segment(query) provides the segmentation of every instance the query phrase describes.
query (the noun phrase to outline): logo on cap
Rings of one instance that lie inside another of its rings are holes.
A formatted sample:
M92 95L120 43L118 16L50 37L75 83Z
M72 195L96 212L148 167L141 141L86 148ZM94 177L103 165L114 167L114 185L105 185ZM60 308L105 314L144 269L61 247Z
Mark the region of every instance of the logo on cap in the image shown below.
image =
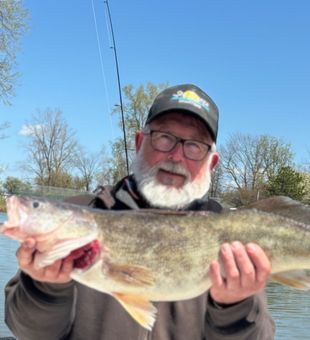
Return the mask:
M209 103L205 100L198 96L194 91L188 90L184 92L184 91L179 90L176 94L173 94L171 100L176 101L180 103L184 103L191 104L199 108L203 108L209 111Z

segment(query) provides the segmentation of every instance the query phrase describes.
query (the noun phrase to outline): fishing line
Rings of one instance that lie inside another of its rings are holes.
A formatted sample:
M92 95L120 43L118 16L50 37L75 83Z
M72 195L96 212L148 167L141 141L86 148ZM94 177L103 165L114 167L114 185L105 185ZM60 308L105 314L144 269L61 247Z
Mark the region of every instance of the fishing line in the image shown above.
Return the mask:
M95 27L97 42L97 44L99 56L101 68L101 71L104 83L105 95L107 103L109 113L109 117L112 134L112 138L115 139L115 136L112 122L111 113L111 107L109 99L107 83L106 78L103 61L102 53L100 44L99 33L98 29L96 13L95 9L94 2L95 1L91 0L93 14L93 18ZM110 37L109 35L109 39L110 41Z

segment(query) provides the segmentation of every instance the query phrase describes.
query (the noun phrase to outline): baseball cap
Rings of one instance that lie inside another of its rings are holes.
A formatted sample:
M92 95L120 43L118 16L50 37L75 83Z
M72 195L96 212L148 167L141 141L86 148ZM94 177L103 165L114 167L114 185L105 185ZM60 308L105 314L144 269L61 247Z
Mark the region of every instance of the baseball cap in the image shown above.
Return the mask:
M162 114L172 111L182 111L197 117L205 123L213 138L214 142L216 142L218 129L219 112L217 106L209 96L197 86L192 84L183 84L171 87L170 87L162 91L155 99L149 111L146 123L146 125Z

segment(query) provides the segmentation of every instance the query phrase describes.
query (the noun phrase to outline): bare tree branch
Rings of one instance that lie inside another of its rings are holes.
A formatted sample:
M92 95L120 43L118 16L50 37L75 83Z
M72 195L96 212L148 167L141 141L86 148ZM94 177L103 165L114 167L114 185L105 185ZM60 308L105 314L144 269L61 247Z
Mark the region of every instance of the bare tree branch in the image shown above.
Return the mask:
M293 156L289 145L278 139L267 135L255 136L237 133L231 136L225 145L220 148L221 163L227 178L227 183L232 183L234 187L238 190L241 196L245 196L249 199L259 198L259 191L263 188L265 184L281 167L291 165Z
M38 184L42 184L52 186L57 186L60 178L74 165L76 153L77 144L74 133L69 128L67 124L62 117L62 112L58 109L53 110L49 109L42 111L38 111L36 115L34 115L31 122L27 124L29 133L28 142L25 147L28 156L24 168L36 176Z
M10 104L10 99L14 94L14 87L18 74L15 69L16 67L16 52L20 38L27 28L26 24L27 14L26 10L23 7L23 2L20 0L6 0L4 1L0 1L0 100L5 104Z

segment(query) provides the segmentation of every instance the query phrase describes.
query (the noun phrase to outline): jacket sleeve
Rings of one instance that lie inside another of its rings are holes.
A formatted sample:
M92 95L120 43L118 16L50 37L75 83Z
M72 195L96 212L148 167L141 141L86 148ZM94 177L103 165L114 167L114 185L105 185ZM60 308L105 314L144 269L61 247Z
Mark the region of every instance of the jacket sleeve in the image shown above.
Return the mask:
M63 339L65 335L69 333L74 317L74 312L75 297L76 293L73 282L62 284L48 284L35 281L22 272L18 272L7 284L5 290L5 321L12 332L19 340L36 340L49 339L58 340Z
M267 304L265 294L264 292L249 298L237 304L223 308L214 304L209 294L206 319L206 339L211 340L242 340L249 339L270 340L274 339L275 331L275 325L267 309Z

